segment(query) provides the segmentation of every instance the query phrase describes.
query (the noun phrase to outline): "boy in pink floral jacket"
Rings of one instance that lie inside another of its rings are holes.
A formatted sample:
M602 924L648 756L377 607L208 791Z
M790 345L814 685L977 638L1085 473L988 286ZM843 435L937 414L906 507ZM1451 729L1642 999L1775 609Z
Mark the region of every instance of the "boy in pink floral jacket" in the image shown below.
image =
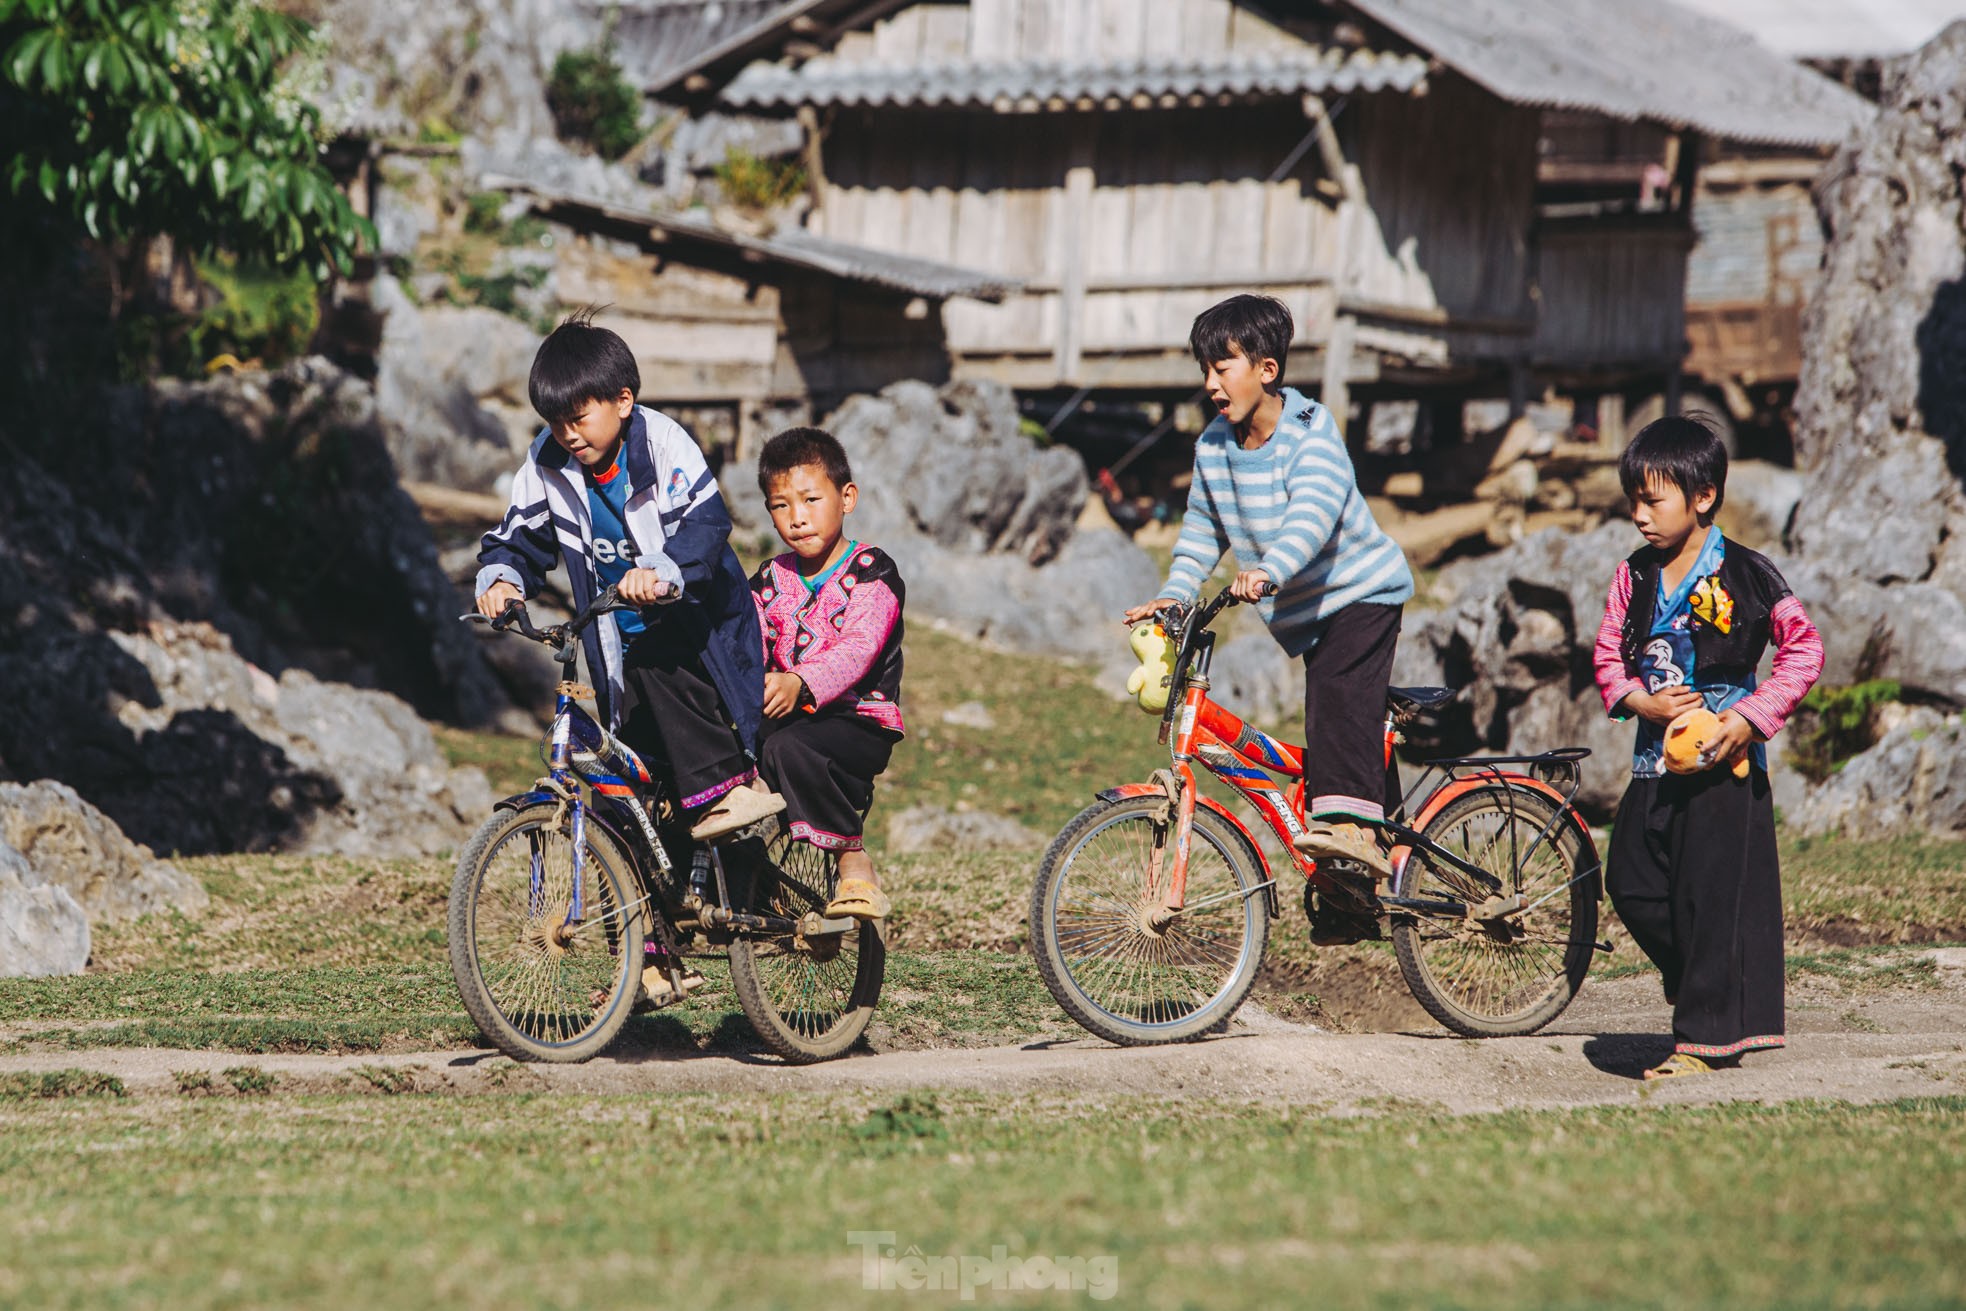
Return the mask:
M899 700L905 588L893 561L881 549L845 537L844 521L858 499L846 453L831 433L803 426L780 433L764 445L758 477L775 528L790 550L762 565L750 581L763 632L766 672L760 768L785 799L792 837L839 855L838 885L826 914L873 920L884 919L892 908L862 843L863 825L877 779L904 730Z

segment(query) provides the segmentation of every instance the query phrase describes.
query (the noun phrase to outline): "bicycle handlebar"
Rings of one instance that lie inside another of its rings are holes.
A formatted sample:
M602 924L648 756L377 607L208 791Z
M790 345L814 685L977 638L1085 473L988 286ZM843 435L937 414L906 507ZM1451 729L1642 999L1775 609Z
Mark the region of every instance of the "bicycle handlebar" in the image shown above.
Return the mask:
M1170 608L1177 612L1171 629L1178 638L1197 635L1208 627L1222 610L1241 603L1240 598L1235 597L1228 586L1214 597L1191 611L1187 607L1176 605ZM1275 582L1264 582L1260 594L1266 598L1275 595L1279 589Z
M524 637L547 646L564 648L585 628L601 615L623 611L635 611L641 608L620 598L616 586L609 584L575 615L561 623L538 628L531 622L523 599L515 598L508 603L496 618L489 618L475 611L459 617L462 621L487 624L495 633L515 630Z

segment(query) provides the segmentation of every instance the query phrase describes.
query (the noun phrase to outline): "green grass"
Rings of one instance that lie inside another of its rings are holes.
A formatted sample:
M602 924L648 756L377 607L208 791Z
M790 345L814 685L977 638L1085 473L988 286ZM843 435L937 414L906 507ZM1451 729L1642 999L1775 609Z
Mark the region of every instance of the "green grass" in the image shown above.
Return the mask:
M1885 841L1855 842L1833 837L1785 838L1781 845L1786 917L1792 932L1832 944L1966 940L1966 842L1932 840L1916 835Z
M44 1072L13 1072L0 1074L0 1101L35 1100L53 1100L87 1097L123 1097L128 1095L121 1081L113 1076L81 1069L64 1069Z
M0 1024L12 1029L23 1049L78 1050L141 1047L269 1053L326 1053L468 1048L481 1044L477 1028L464 1014L446 963L419 966L242 971L220 974L194 970L154 970L45 979L0 980ZM873 1038L883 1049L995 1045L1074 1032L1024 957L982 952L892 954ZM619 1040L620 1049L755 1054L763 1050L737 1006L724 960L703 960L708 987L685 1003L631 1019Z
M928 1257L1075 1259L1114 1305L1155 1308L1307 1305L1326 1307L1950 1306L1966 1296L1966 1212L1957 1199L1956 1163L1966 1151L1966 1099L1921 1099L1888 1105L1586 1110L1454 1119L1405 1102L1348 1120L1259 1105L1058 1102L974 1096L389 1097L355 1096L0 1102L0 1245L35 1258L0 1265L0 1301L40 1307L648 1305L654 1289L686 1290L690 1306L899 1305L897 1293L863 1286L868 1231ZM986 1305L1079 1305L1088 1295L985 1290ZM922 1294L953 1306L955 1290Z

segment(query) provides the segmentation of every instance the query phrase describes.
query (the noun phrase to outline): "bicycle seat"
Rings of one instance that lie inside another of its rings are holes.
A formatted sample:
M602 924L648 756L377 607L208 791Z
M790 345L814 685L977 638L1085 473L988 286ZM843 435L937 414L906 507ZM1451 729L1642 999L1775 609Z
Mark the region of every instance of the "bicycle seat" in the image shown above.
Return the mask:
M1449 687L1423 686L1419 687L1390 687L1388 691L1388 703L1394 710L1404 713L1412 713L1437 710L1451 703L1458 696L1458 689Z

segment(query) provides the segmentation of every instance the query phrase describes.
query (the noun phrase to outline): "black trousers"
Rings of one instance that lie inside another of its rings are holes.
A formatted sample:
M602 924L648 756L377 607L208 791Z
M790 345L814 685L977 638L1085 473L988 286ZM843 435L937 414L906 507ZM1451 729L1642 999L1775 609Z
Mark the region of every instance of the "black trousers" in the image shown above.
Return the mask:
M1305 813L1313 818L1375 821L1384 819L1389 778L1385 761L1385 719L1388 689L1402 614L1400 606L1364 603L1347 607L1332 617L1318 643L1306 654L1305 741Z
M1757 768L1745 780L1718 768L1697 774L1633 779L1615 817L1609 853L1608 886L1616 910L1637 943L1661 971L1667 998L1673 1001L1676 1050L1700 1056L1731 1056L1747 1050L1785 1045L1785 970L1779 864L1769 779Z
M895 733L844 707L830 707L811 714L799 711L780 719L766 719L761 737L760 763L763 776L787 802L786 817L793 837L829 851L862 850L865 815L872 803L875 779L885 770L898 737Z
M689 640L687 626L655 624L636 637L624 654L624 689L620 736L632 748L644 755L653 769L661 769L684 810L709 803L737 784L748 782L757 772L702 662L699 643Z

